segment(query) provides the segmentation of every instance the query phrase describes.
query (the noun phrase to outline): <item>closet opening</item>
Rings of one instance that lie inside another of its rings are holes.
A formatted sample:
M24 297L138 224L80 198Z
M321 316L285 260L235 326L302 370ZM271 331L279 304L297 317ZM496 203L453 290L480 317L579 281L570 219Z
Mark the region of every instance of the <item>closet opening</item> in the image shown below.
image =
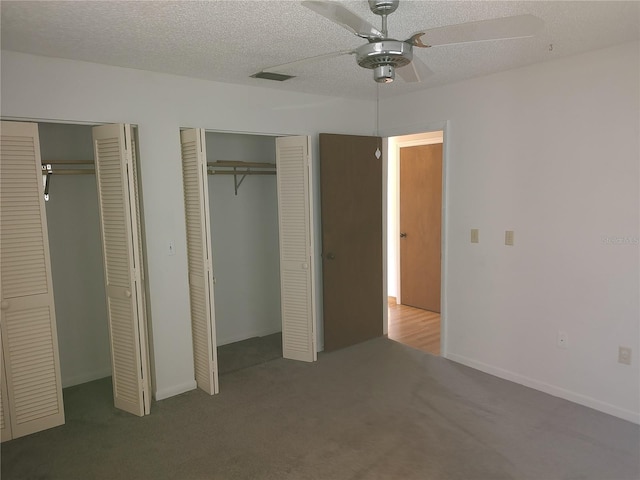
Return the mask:
M207 132L200 128L180 130L189 282L189 287L195 379L197 387L212 395L219 392L219 373L224 374L279 358L310 362L317 361L314 280L315 267L312 216L312 183L311 142L308 136L277 137L268 135Z
M282 357L282 329L277 185L275 165L276 145L274 136L211 132L205 132L210 222L212 260L215 280L215 318L219 375L227 373Z
M45 202L58 337L62 386L66 411L73 408L73 392L79 390L74 386L94 382L92 388L106 390L103 395L93 396L95 401L111 403L110 385L111 367L106 299L101 244L98 205L91 126L53 123L38 123L38 129L42 163L48 173L42 177L46 184Z
M108 300L105 271L105 264L116 262L138 262L144 280L143 240L139 166L135 164L133 175L135 185L131 197L138 208L130 215L136 232L138 251L133 259L130 251L128 260L123 258L128 255L112 247L101 231L107 227L101 226L100 188L96 176L97 169L94 146L101 140L94 137L94 126L82 124L46 123L39 122L38 127L45 192L45 202L58 337L61 378L66 415L69 419L86 409L110 412L114 406L141 415L145 408L124 408L120 397L127 396L115 381L113 370L114 358L123 355L121 343L142 345L142 355L147 355L146 313L147 307L144 281L137 287L128 287L136 298L136 289L142 289L141 301L131 309L142 311L144 332L122 329L122 320L117 318L122 305L118 305L112 294ZM130 126L132 161L137 163L137 128ZM110 330L123 332L119 341L111 342ZM120 131L129 126L117 125L112 130ZM106 222L119 222L114 216ZM103 185L103 194L111 196ZM109 304L115 305L111 314ZM121 378L129 373L119 372ZM126 196L125 188L119 197ZM120 322L120 326L109 327L113 324ZM105 175L111 175L104 166ZM118 205L123 212L127 207ZM111 252L104 256L105 248ZM150 389L143 394L150 396ZM102 207L105 212L111 207Z

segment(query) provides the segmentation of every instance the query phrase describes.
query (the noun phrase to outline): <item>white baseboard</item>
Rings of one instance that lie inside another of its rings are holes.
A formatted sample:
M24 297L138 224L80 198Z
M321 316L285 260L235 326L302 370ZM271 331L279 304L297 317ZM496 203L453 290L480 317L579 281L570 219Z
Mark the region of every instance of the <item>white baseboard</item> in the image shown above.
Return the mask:
M62 388L70 387L81 384L100 379L106 377L111 376L112 373L110 365L109 367L95 371L69 377L62 378Z
M194 378L192 381L162 389L156 391L153 396L156 401L158 401L177 395L193 390L197 388L197 384Z
M262 330L258 330L247 332L233 336L222 338L217 336L217 347L221 346L236 342L245 340L256 337L261 337L281 332L282 328L280 324L278 327Z
M484 372L543 392L594 409L623 419L640 425L640 413L618 407L614 405L559 387L549 384L497 367L492 366L457 354L449 354L445 357L450 360Z

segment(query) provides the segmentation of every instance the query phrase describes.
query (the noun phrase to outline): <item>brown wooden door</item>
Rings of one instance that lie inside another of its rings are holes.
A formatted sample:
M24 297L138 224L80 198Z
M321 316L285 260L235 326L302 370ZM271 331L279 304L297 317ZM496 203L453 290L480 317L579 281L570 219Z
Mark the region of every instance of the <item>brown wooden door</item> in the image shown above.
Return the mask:
M440 313L441 279L441 222L442 200L442 144L435 144L400 148L400 254L401 300L402 304L408 305Z
M376 151L382 151L381 138L374 137L320 134L320 147L323 284L324 350L332 350L344 347L383 335L383 286L382 275L383 265L382 242L382 160L381 153L376 157Z

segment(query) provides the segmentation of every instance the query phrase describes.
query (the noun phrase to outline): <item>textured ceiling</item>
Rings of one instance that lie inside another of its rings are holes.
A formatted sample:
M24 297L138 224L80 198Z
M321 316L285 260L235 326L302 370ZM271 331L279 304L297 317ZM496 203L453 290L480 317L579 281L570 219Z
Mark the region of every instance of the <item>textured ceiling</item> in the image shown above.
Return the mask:
M138 1L4 1L0 3L2 49L181 75L224 82L356 98L374 98L376 89L371 71L358 67L353 56L348 55L299 66L289 72L297 77L282 83L248 77L263 68L330 52L354 48L362 44L363 40L301 5L299 1L274 1L216 0L204 2ZM419 49L413 51L436 73L420 84L407 84L398 79L393 84L380 86L380 97L387 97L631 41L640 39L640 2L542 1L525 2L517 1L419 1L401 0L398 10L389 17L389 35L403 40L416 31L446 25L527 13L543 18L545 26L536 37ZM381 20L371 13L365 0L340 2L378 28Z

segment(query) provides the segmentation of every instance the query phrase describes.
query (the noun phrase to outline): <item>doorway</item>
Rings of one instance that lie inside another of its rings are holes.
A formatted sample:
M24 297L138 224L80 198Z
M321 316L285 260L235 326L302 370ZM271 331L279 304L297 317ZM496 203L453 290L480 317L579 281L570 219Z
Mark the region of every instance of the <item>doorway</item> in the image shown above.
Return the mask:
M388 328L388 338L435 355L441 355L441 318L440 309L442 269L441 261L443 196L443 161L442 148L444 137L443 130L388 138L387 243Z

